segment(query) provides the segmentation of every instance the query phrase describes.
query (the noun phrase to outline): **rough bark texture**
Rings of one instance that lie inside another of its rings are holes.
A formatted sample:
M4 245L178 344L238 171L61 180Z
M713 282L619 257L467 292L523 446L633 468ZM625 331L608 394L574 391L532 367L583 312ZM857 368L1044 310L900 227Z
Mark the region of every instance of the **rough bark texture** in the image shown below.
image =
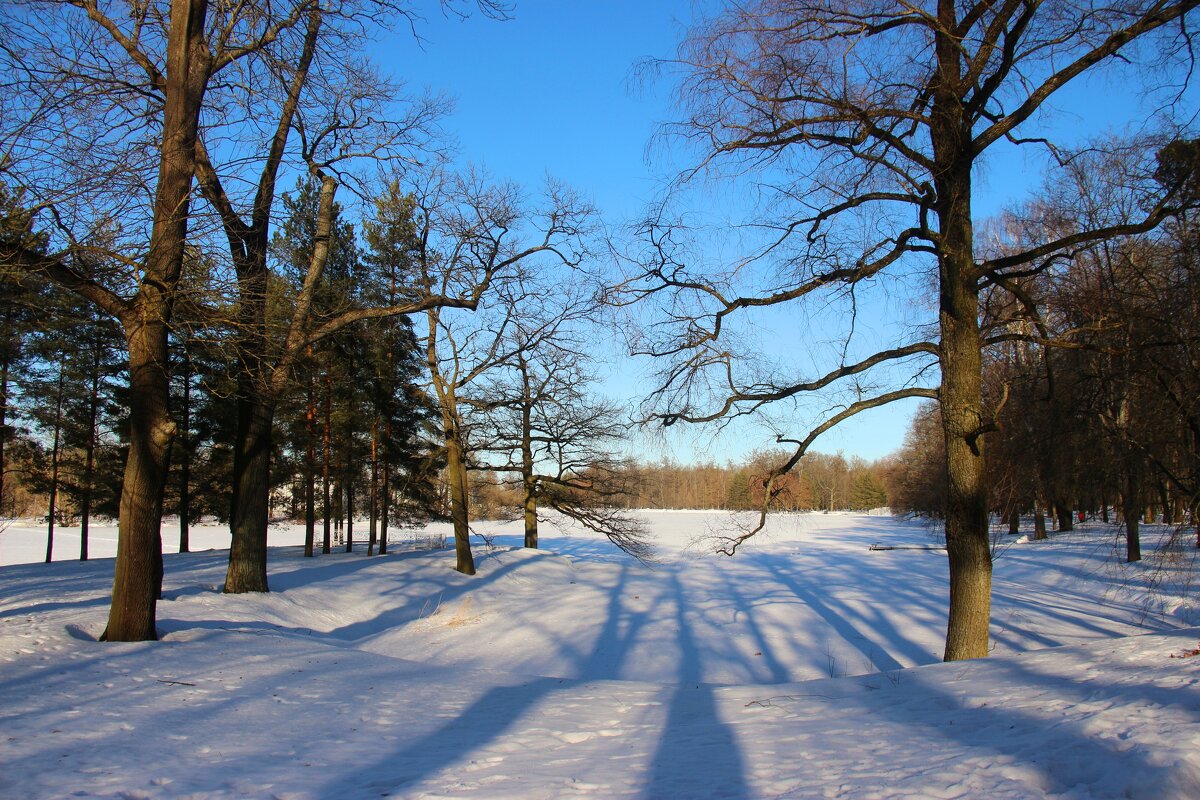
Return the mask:
M1126 482L1122 500L1122 506L1124 521L1126 529L1127 551L1127 562L1141 561L1140 535L1139 522L1141 486L1141 474L1140 465L1134 463L1135 458L1130 458L1126 470Z
M938 0L940 29L935 43L939 74L934 87L932 141L936 168L934 177L939 234L941 364L942 374L940 396L946 450L948 483L946 518L946 537L950 571L950 606L944 660L985 657L988 653L992 567L987 516L987 497L983 467L981 347L977 277L974 263L971 188L972 149L971 132L962 107L957 43L947 32L956 29L954 0Z
M175 425L168 412L167 347L167 325L160 317L135 327L127 337L130 360L130 444L123 481L119 515L119 538L114 576L113 597L105 639L111 641L156 640L155 617L161 570L160 532L163 489L166 479L169 451L175 432Z
M272 446L274 403L270 397L252 396L239 399L238 427L234 455L234 501L230 524L232 535L228 570L224 590L228 593L269 592L266 566L269 489L269 462Z
M99 407L100 361L100 344L93 342L87 427L85 447L85 459L80 512L80 561L87 561L89 557L89 530L94 478L96 439L96 427Z
M305 424L305 459L304 474L305 528L304 552L305 558L314 556L315 532L315 470L316 448L316 399L311 375L307 387L307 394ZM311 361L311 347L309 353Z
M1068 532L1073 530L1073 512L1069 504L1061 500L1054 503L1057 522L1057 529L1061 532Z
M129 354L130 384L130 439L119 512L119 535L110 615L103 638L112 641L156 640L155 613L161 581L161 515L170 446L176 430L169 413L168 332L174 291L181 273L195 160L199 112L207 83L210 57L204 40L205 0L173 0L167 48L167 71L164 98L163 137L150 246L138 295L122 316Z
M322 505L323 524L322 541L322 554L331 554L332 536L331 526L332 520L331 483L331 468L332 452L331 429L332 380L331 375L327 366L324 377L324 392L322 438L322 492L323 496Z
M190 465L192 456L190 436L191 414L191 387L192 373L190 359L185 355L183 362L184 374L182 399L183 405L180 415L181 428L179 432L181 457L179 476L179 552L186 553L190 551Z
M522 458L522 473L524 496L523 506L524 512L524 547L538 549L537 488L530 435L531 425L531 413L528 403L522 405L522 421L523 419L521 452Z
M53 555L54 533L57 511L57 501L59 482L59 467L64 377L63 366L60 362L57 386L53 441L51 456L51 475L49 495L47 525L47 544L45 556L45 563L51 563Z
M444 414L447 465L446 472L450 484L451 512L455 543L457 571L467 575L474 575L476 571L469 538L468 483L466 465L462 451L460 434L457 421L450 416Z

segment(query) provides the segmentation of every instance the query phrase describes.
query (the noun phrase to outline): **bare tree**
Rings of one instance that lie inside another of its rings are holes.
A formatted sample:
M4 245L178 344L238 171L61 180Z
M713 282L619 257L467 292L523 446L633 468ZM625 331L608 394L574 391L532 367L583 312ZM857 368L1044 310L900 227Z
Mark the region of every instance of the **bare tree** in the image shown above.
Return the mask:
M511 357L505 333L524 310L519 297L532 304L535 298L509 290L507 302L491 303L500 286L519 287L518 277L523 271L536 269L539 259L569 266L578 265L583 259L591 209L571 193L555 185L548 186L543 209L529 210L514 185L491 185L476 173L456 177L437 170L414 193L417 211L416 283L421 294L471 296L474 308L487 299L486 312L468 321L446 304L428 307L425 346L430 379L440 411L456 551L456 568L465 575L476 572L470 544L468 467L470 456L462 405L463 391L499 364L507 363Z
M981 355L987 340L979 325L980 292L990 286L1008 287L1082 245L1153 228L1178 210L1179 183L1146 198L1139 218L1126 224L1077 230L996 259L978 259L974 242L973 171L985 153L1007 142L1043 148L1050 167L1058 154L1039 112L1073 79L1100 67L1156 58L1162 66L1190 51L1186 16L1198 2L962 2L943 0L915 3L762 0L737 4L691 33L675 63L683 71L682 100L688 117L674 130L702 148L701 167L761 176L757 186L772 197L756 248L724 274L689 266L679 227L661 207L642 227L640 270L621 286L621 302L662 300L671 331L639 350L673 360L656 395L664 423L720 421L846 384L851 398L802 437L780 436L796 449L767 482L791 469L819 434L852 415L907 397L935 398L940 404L947 465L946 532L951 579L945 659L981 657L988 653L991 573L983 440L995 425L982 401ZM743 375L725 340L736 321L772 306L843 301L851 321L858 292L922 260L936 265L937 325L918 338L866 353L853 347L853 324L838 365L814 377L791 379L772 374ZM731 539L729 551L758 531L757 527Z
M510 297L502 300L517 307L502 335L502 361L494 366L481 393L471 398L470 406L481 418L472 425L474 449L488 469L511 475L519 483L524 521L524 545L538 548L539 505L548 507L591 530L603 534L623 550L644 561L652 555L641 522L618 509L621 502L632 493L633 475L630 463L616 454L625 426L620 408L593 395L592 358L588 342L600 328L598 294L582 277L543 272L522 281L520 295L526 302Z

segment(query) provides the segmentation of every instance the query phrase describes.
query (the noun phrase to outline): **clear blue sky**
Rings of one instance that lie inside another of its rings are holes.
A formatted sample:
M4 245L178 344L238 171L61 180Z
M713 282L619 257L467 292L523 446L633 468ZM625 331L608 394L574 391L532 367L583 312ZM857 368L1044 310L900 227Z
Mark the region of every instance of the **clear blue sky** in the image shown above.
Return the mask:
M462 161L485 166L497 178L512 179L534 190L548 176L564 181L594 201L612 227L637 215L672 171L671 154L651 147L658 125L673 118L669 85L641 86L634 76L635 64L647 57L670 57L694 16L720 5L712 0L517 0L512 21L498 22L475 15L465 20L443 16L431 1L427 19L417 27L424 41L419 46L404 29L382 42L376 53L387 70L413 87L427 87L455 98L456 110L445 127L458 140ZM1077 85L1057 103L1064 110L1056 119L1067 137L1108 126L1119 127L1141 109L1136 89L1095 80ZM821 438L814 449L875 459L899 448L915 405L911 402L864 414ZM771 443L767 432L743 425L713 440L707 430L645 441L638 454L653 459L665 453L683 461L709 458L721 462ZM1037 168L1018 153L992 154L979 175L975 212L986 216L1029 191L1037 182ZM619 360L605 389L635 400L649 366ZM802 337L794 330L778 332L777 338Z

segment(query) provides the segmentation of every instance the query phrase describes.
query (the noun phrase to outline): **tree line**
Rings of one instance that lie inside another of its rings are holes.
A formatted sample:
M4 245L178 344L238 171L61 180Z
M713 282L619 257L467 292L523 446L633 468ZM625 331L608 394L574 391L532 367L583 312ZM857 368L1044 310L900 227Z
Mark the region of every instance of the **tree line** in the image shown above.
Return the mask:
M713 463L686 465L665 461L631 465L634 489L624 501L629 508L751 511L760 509L766 501L765 482L781 456L778 452L766 451L753 454L742 463L719 465ZM770 510L783 512L808 511L867 511L888 506L887 460L870 463L857 456L831 455L814 452L807 454L797 469L789 474L782 490L769 497Z

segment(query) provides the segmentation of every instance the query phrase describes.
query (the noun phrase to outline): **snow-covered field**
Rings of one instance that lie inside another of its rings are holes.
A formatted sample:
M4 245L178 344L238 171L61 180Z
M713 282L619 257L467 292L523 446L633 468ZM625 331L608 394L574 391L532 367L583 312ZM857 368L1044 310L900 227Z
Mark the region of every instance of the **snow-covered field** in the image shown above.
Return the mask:
M340 553L304 560L297 527L272 528L271 595L221 595L226 550L167 555L159 643L101 644L112 571L113 528L93 528L91 562L27 563L44 557L45 531L13 522L0 535L0 630L0 798L446 798L1105 797L1200 798L1200 644L1200 619L1189 583L1198 576L1193 548L1122 565L1115 530L1097 525L1041 543L1012 543L996 561L992 659L939 664L945 622L947 569L943 552L869 549L870 544L930 544L927 528L883 516L779 515L756 543L732 559L710 556L693 540L730 523L719 513L645 512L662 561L652 569L631 560L594 535L543 529L543 551L520 551L516 524L481 524L495 547L477 549L479 574L471 579L452 571L453 553L403 549L384 557ZM193 528L193 549L228 547L228 533L215 525ZM56 541L56 558L74 557L79 541L65 528Z

